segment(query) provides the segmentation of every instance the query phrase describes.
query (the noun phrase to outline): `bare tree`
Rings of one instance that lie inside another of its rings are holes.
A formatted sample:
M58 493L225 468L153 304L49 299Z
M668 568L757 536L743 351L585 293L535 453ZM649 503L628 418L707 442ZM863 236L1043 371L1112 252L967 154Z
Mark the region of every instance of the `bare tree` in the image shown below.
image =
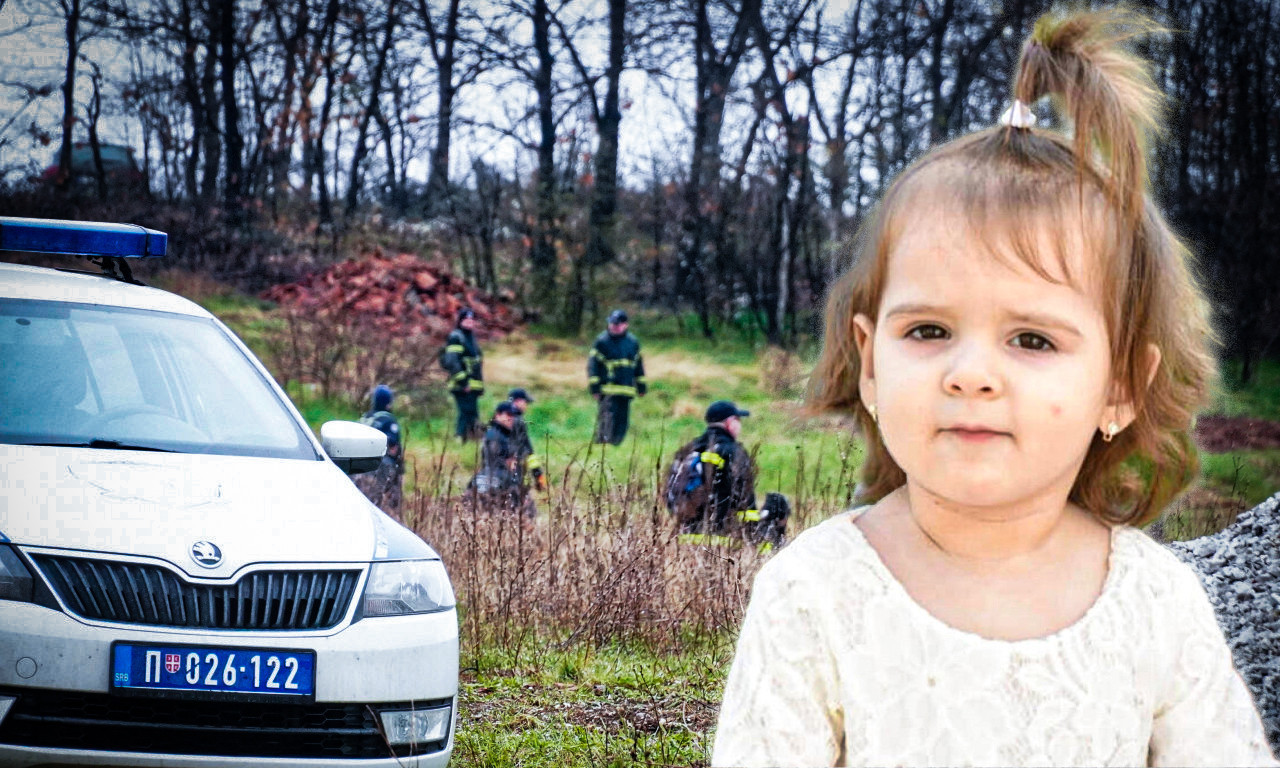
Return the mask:
M67 47L64 82L62 86L63 97L61 131L61 143L59 151L59 167L57 183L60 188L67 189L72 181L72 152L74 144L74 129L76 121L75 96L76 69L80 56L80 47L83 41L81 29L82 13L81 0L57 0L65 22L65 39Z
M616 255L613 239L618 197L618 152L621 120L620 83L624 68L627 45L627 0L608 0L608 50L606 64L601 72L591 71L574 41L579 29L571 30L559 16L553 17L564 47L578 75L588 113L598 135L593 160L585 252L573 261L567 300L561 314L562 327L575 333L581 326L593 272L598 267L615 259ZM601 81L605 83L603 95L598 87Z
M685 211L676 282L677 290L690 296L687 286L694 288L702 334L709 338L713 335L708 300L709 280L706 248L712 245L712 215L718 208L722 158L720 141L726 104L734 76L749 47L752 20L759 12L760 0L742 0L738 6L723 9L725 19L713 18L712 0L688 0L685 22L693 28L693 57L695 72L694 117L691 157L685 187ZM724 35L723 44L717 44L717 35Z
M381 97L385 86L384 77L399 20L396 0L387 0L381 41L372 53L372 70L368 79L368 100L362 110L352 158L349 168L345 213L349 218L357 206L361 185L362 165L369 152L367 140L370 123L381 108Z

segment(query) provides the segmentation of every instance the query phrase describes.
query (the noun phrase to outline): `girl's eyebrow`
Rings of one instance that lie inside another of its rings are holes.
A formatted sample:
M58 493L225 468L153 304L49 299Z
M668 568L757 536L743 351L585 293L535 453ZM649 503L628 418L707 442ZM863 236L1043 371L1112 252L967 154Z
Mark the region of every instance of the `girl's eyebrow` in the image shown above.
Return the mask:
M1018 313L1008 313L1007 318L1012 322L1042 328L1051 328L1077 338L1083 338L1083 334L1075 325L1064 319L1044 313ZM948 316L953 313L945 306L920 303L903 303L888 309L884 314L885 319L900 316L930 315L937 316Z
M885 312L884 315L885 319L899 315L918 315L922 314L929 315L949 314L949 311L943 306L920 303L907 303L897 305Z
M1044 328L1051 328L1078 338L1083 338L1083 334L1075 325L1064 319L1041 313L1010 313L1009 318L1014 322Z

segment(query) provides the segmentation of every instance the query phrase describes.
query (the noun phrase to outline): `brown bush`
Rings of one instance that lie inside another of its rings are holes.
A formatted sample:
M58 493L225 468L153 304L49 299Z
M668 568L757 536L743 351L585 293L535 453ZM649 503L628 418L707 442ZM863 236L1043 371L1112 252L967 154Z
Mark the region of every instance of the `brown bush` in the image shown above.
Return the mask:
M374 383L385 383L398 391L418 390L445 379L437 359L444 337L421 335L394 335L373 324L336 318L326 314L317 315L301 310L284 310L281 315L284 326L283 332L267 334L265 341L265 363L283 385L291 381L314 386L317 394L324 398L339 397L360 405Z
M751 580L766 556L747 546L703 546L679 542L667 511L656 504L649 477L607 486L587 464L577 464L566 471L561 488L533 521L483 507L468 497L449 494L462 485L455 478L417 477L414 485L433 490L410 498L406 521L440 552L458 593L464 648L495 644L515 654L552 640L564 646L640 641L658 650L673 650L688 642L722 638L723 632L739 626Z

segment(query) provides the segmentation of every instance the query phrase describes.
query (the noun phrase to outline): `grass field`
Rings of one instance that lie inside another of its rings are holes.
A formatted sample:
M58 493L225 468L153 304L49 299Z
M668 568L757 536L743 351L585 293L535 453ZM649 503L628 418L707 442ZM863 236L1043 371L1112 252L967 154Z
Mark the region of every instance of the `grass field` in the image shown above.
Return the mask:
M552 479L552 491L539 499L540 518L532 525L476 513L458 494L476 465L476 444L461 445L452 437L453 411L437 378L401 386L396 408L408 433L407 521L440 551L457 587L463 647L459 726L454 766L545 766L706 765L720 692L752 576L766 555L752 551L677 546L655 493L673 449L701 431L703 409L715 398L729 398L752 411L741 436L761 466L757 491L780 490L793 500L792 534L849 505L862 452L846 419L805 417L801 397L813 349L792 355L731 333L713 343L681 328L676 318L640 317L632 324L643 344L651 392L634 403L631 434L622 446L591 446L595 405L585 391L585 354L591 338L563 339L529 330L485 346L487 392L480 405L486 418L509 388L523 385L537 399L527 415L532 435ZM1241 510L1280 490L1280 449L1205 454L1203 479L1170 512L1164 534L1184 538L1219 530ZM223 292L211 292L205 301L267 359L284 325L268 306ZM1280 421L1280 364L1266 363L1251 386L1217 392L1214 411ZM310 424L357 417L364 403L292 381L289 390ZM355 381L347 391L365 391L375 382Z

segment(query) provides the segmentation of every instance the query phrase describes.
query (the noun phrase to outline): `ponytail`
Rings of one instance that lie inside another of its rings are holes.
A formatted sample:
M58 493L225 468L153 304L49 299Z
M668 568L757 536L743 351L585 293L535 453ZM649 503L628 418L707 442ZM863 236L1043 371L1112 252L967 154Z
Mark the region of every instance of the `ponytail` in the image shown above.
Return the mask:
M1150 135L1158 133L1165 100L1152 79L1150 63L1126 48L1127 42L1165 30L1148 17L1123 7L1065 15L1050 12L1039 18L1020 56L1014 87L1014 99L1030 105L1047 96L1053 98L1074 129L1074 153L1080 172L1093 171L1103 182L1103 190L1120 215L1122 228L1131 229L1142 215L1148 182L1146 161Z

